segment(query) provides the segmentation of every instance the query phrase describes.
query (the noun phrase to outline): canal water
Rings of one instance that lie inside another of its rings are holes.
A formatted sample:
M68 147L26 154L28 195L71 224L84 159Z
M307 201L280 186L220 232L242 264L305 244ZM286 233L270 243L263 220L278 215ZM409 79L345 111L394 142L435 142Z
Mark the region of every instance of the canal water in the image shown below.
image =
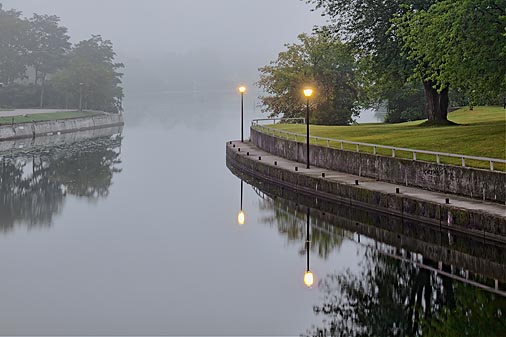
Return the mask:
M427 254L442 248L444 261L421 253L424 249L399 219L390 219L340 205L326 205L256 181L226 167L225 141L239 138L239 101L234 92L162 94L130 98L126 103L126 125L122 130L114 129L85 133L78 136L42 140L34 147L22 142L15 142L0 154L0 325L1 335L332 335L396 335L439 334L441 327L455 330L457 334L481 332L488 337L506 332L505 263L504 247L475 242L445 233L432 233L415 224L405 225L429 241ZM309 288L303 284L308 256L315 283ZM239 226L237 216L242 207L246 222ZM257 116L247 105L246 121Z

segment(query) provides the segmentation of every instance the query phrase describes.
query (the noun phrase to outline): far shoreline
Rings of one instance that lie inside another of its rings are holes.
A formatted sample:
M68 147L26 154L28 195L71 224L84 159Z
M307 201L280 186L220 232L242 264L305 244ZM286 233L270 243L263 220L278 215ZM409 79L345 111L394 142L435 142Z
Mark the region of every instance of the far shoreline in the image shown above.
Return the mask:
M43 136L89 130L124 125L123 115L104 112L102 111L84 111L80 112L75 110L38 110L6 110L0 111L0 141ZM12 114L12 112L18 112L21 114Z

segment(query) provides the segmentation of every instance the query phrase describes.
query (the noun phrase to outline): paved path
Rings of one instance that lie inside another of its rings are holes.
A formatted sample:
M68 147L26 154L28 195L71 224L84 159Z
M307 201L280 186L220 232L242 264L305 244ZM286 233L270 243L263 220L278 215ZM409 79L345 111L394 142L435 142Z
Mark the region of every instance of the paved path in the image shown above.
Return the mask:
M480 210L492 214L506 217L506 205L457 196L452 194L446 194L437 192L433 192L417 188L404 186L353 175L345 173L314 167L307 169L306 164L292 161L273 155L258 148L249 142L232 141L232 144L227 143L227 146L231 147L235 146L234 150L241 149L239 154L245 156L250 152L250 158L256 160L260 157L263 164L274 166L274 162L277 161L277 167L292 171L295 171L295 167L298 167L299 173L313 177L322 177L322 173L325 173L325 179L347 184L354 185L357 179L360 186L375 191L394 194L396 193L396 188L400 188L400 193L417 199L438 203L442 205L446 203L445 199L450 197L450 202L452 206L473 210Z
M19 109L15 110L10 110L0 111L0 117L10 117L26 115L37 114L49 113L60 112L67 112L76 111L75 109L71 110L61 109Z

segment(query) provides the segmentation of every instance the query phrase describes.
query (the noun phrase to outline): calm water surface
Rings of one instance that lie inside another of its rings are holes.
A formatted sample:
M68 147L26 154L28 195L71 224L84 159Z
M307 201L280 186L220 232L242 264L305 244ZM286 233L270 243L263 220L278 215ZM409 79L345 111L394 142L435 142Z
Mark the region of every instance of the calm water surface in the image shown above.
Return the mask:
M240 208L241 180L225 167L225 140L239 138L238 99L233 93L171 94L132 98L127 103L127 126L122 130L107 130L46 146L18 148L0 153L0 271L0 334L41 335L294 335L341 331L365 335L389 332L393 335L415 335L435 316L442 320L449 319L442 313L458 306L464 309L451 316L464 320L468 308L489 329L504 329L506 311L504 297L434 273L415 264L400 261L398 256L438 267L437 263L405 250L395 249L378 240L335 225L344 219L311 210L310 261L316 284L309 290L302 281L306 266L306 206L267 190L257 183L244 183L243 208L246 213L246 225L237 225L237 214ZM490 255L500 262L504 251L500 246ZM493 280L474 276L476 280L493 287ZM445 266L450 272L458 267Z

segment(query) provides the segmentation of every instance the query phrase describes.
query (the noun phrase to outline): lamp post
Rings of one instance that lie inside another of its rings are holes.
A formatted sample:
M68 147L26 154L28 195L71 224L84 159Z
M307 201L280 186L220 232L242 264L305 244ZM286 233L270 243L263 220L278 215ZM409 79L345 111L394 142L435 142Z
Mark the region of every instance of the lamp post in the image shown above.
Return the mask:
M307 256L306 265L306 271L304 275L304 283L307 287L311 288L314 283L314 276L310 269L310 262L309 258L310 252L310 237L309 233L310 225L310 210L311 209L307 208L307 213L306 234L306 258Z
M307 169L311 168L310 167L310 157L309 159L310 152L310 148L309 129L309 100L313 93L313 91L311 88L307 88L303 90L304 94L307 99L306 104L306 125L307 133L306 137L307 143Z
M84 111L82 109L82 104L83 88L84 83L83 85L83 83L79 83L79 110L80 112Z
M244 128L243 124L244 116L244 94L246 91L246 87L244 86L240 86L238 89L241 95L241 142L244 142Z
M245 214L243 210L243 180L241 180L241 189L240 206L240 210L237 217L238 224L242 226L243 225L245 224Z

